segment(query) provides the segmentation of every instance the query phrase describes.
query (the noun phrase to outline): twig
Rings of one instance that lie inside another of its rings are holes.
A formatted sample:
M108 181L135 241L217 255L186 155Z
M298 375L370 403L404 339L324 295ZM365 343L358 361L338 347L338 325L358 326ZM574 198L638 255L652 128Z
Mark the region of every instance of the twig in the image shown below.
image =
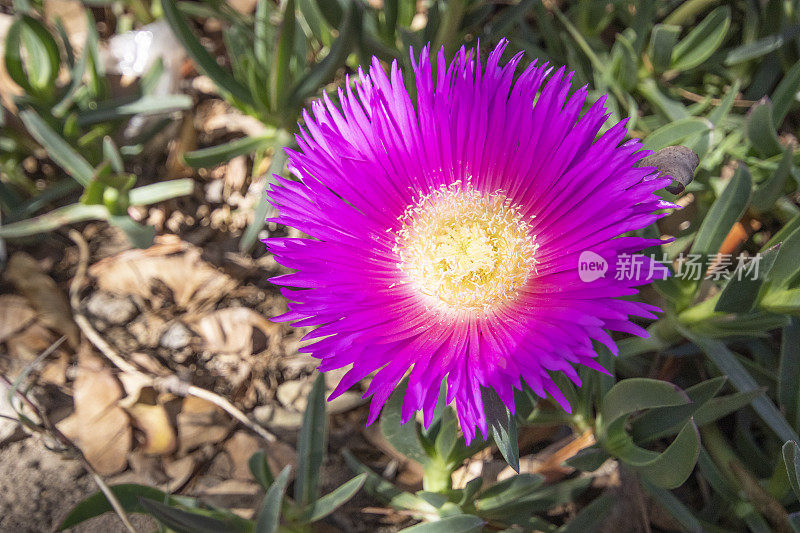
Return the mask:
M90 322L80 310L79 291L85 280L89 255L88 246L82 235L75 230L71 230L68 235L78 247L79 253L79 261L75 277L70 287L70 300L75 322L86 337L109 361L121 371L138 376L148 381L151 386L157 390L167 391L179 396L194 396L213 403L249 429L268 442L274 442L278 439L264 428L250 420L244 413L223 397L213 392L182 381L175 375L164 378L152 376L140 370L123 358L94 328Z
M698 94L687 90L683 88L675 88L678 94L690 101L697 102L704 102L708 98ZM751 107L758 102L755 101L737 98L733 99L733 106L738 107ZM723 100L719 98L711 98L709 101L712 105L717 106L721 105Z

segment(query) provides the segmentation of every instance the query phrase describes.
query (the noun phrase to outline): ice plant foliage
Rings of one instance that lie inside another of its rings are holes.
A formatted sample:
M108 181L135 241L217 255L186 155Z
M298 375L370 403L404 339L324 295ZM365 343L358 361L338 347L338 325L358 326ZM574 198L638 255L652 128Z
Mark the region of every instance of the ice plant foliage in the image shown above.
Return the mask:
M619 123L598 135L608 116L603 97L582 114L588 89L571 90L572 73L534 62L515 77L521 54L501 66L504 41L482 62L478 53L461 49L450 64L439 51L434 77L428 49L412 59L417 99L413 100L395 63L387 76L378 61L339 91L338 106L327 97L314 103L297 138L299 150L289 152L289 168L299 181L280 179L270 194L281 215L274 221L297 228L311 238L267 239L266 244L279 262L297 272L273 278L289 301L289 312L275 319L316 327L307 337L317 341L303 348L321 360L322 372L352 365L332 395L337 396L375 371L366 394L372 396L368 423L372 423L402 377L409 375L402 411L404 422L420 409L429 425L445 378L448 403L454 403L466 441L488 430L481 388L492 388L513 413L515 391L525 383L540 397L550 396L569 412L570 406L551 378L551 372L562 372L580 386L576 364L602 371L592 341L598 341L617 353L608 330L647 336L629 317L655 318L653 306L621 299L658 276L644 257L640 269L619 280L611 273L587 284L579 279L577 258L588 249L614 266L619 255L635 253L659 241L620 235L650 225L670 206L653 193L671 183L669 178L656 178L655 168L634 166L647 154L636 139L625 142L625 123Z

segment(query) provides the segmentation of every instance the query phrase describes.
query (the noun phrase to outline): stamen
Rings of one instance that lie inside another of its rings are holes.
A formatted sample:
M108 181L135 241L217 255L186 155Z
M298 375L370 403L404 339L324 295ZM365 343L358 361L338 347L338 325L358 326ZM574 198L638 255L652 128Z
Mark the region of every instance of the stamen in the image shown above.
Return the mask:
M538 247L528 221L521 215L519 207L513 205L501 192L487 193L478 192L469 185L457 182L448 187L434 190L408 207L400 219L402 226L396 234L394 250L399 259L399 268L407 277L412 286L424 296L430 306L445 311L490 311L514 300L535 269L535 252Z

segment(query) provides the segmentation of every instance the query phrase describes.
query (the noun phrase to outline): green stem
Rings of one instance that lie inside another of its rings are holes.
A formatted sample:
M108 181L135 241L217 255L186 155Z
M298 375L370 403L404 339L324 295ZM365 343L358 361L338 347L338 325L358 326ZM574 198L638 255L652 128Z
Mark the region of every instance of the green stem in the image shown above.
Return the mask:
M452 489L452 469L442 462L436 459L432 459L424 468L423 483L423 489L432 492L443 492Z

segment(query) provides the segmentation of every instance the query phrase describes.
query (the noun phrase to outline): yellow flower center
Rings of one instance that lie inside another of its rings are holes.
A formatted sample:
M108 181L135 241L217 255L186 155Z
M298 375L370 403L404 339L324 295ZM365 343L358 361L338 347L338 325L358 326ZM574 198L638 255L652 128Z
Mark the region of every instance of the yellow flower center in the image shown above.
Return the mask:
M500 192L484 193L473 190L469 185L457 182L449 187L436 189L408 207L401 219L402 225L396 236L394 250L399 258L399 267L415 289L423 295L431 307L445 311L488 311L499 307L513 300L535 270L535 253L538 246L529 224L520 213L519 207L514 205Z

